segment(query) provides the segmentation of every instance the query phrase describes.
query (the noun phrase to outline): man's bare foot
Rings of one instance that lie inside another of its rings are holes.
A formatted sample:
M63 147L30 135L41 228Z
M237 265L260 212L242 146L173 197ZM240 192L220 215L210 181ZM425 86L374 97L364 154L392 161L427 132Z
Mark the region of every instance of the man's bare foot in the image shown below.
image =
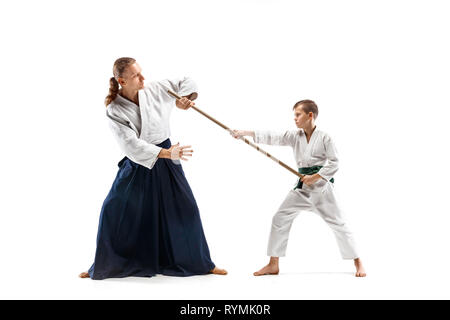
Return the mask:
M83 272L78 276L81 278L90 278L89 273L85 272Z
M356 272L355 276L358 277L366 277L366 273L361 261L360 258L356 258L355 260L354 258L354 263L356 268Z
M223 275L227 275L227 271L225 269L221 269L216 267L214 269L210 270L211 275L212 274Z

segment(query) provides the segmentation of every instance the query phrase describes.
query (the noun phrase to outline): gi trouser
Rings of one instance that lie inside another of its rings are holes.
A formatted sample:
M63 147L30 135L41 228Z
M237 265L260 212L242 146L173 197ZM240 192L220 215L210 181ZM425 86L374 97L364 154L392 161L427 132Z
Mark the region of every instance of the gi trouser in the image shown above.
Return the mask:
M323 218L328 225L334 232L341 255L343 259L354 259L359 257L356 248L352 234L347 225L337 204L332 184L322 179L313 186L305 186L301 189L291 190L272 219L272 224L267 252L268 256L279 257L285 256L289 234L293 221L302 210L313 211Z

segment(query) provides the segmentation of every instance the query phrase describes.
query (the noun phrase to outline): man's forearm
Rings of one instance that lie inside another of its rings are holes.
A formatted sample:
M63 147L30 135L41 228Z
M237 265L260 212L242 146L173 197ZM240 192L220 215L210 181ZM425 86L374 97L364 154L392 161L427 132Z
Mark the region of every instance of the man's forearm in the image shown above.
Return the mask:
M162 148L159 154L158 153L158 158L163 158L170 159L171 157L170 151L167 149Z
M194 101L196 98L197 100L198 94L197 92L196 92L195 92L191 93L191 94L187 96L183 96L192 101Z

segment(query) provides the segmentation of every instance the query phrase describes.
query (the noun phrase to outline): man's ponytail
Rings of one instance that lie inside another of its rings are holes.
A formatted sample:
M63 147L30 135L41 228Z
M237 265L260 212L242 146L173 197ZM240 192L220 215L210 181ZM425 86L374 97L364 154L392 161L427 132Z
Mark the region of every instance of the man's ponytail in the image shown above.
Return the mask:
M110 85L109 92L106 98L105 99L105 105L108 106L111 102L115 100L119 91L119 84L115 78L113 77L111 77L109 83L110 81Z

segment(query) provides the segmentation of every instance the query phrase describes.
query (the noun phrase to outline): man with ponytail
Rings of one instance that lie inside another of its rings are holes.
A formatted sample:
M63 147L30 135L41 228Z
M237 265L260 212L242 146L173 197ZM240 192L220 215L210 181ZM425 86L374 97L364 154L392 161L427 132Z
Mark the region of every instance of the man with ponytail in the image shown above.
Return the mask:
M194 105L197 94L196 84L189 78L158 81L151 82L145 86L141 68L134 58L123 57L115 61L108 95L105 100L106 114L115 139L126 156L118 163L119 171L101 209L97 238L97 246L94 262L88 271L80 274L82 278L100 279L133 276L149 277L159 274L174 276L187 276L211 273L225 275L226 271L215 266L210 257L209 249L204 234L198 207L179 160L185 160L193 154L190 146L171 145L169 123L170 115L174 105L181 109L185 110ZM167 92L168 88L183 97L174 102Z

